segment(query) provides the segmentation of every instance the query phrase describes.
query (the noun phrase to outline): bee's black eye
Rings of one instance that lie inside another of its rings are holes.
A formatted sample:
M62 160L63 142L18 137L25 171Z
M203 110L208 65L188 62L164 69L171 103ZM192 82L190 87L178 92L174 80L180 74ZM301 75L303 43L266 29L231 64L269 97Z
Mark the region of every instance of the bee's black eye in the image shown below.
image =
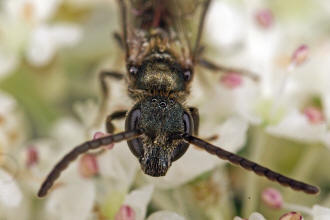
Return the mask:
M132 66L129 68L129 72L131 76L136 76L138 72L138 68L134 66Z
M184 129L184 133L188 134L192 134L193 128L193 123L192 119L189 114L185 112L183 115Z
M187 70L183 72L185 73L183 74L185 82L186 81L190 81L192 77L192 71L191 70Z
M136 108L129 112L129 113L126 119L125 125L125 129L126 131L130 131L138 129L138 123L140 119L141 115L141 110L138 108ZM131 151L136 157L140 158L144 153L143 145L140 138L136 138L134 139L128 140L127 142Z

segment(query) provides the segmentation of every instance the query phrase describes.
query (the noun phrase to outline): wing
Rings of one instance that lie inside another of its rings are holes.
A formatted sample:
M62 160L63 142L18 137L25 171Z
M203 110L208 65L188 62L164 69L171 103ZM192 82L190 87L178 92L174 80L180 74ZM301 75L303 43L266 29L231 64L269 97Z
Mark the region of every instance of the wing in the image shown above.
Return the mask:
M196 59L202 34L204 22L210 2L210 0L118 0L121 9L122 31L126 49L126 56L128 63L133 62L141 62L146 55L156 48L162 51L168 51L173 55L182 63L193 65Z

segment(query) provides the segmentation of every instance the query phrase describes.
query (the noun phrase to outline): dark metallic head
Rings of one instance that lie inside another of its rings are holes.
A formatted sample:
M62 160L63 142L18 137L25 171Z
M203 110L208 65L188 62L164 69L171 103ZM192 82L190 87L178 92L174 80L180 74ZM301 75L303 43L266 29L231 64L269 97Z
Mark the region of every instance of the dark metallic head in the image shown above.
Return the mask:
M128 144L131 151L139 160L142 170L147 174L153 176L164 176L171 165L172 162L180 158L186 151L189 145L179 136L184 133L192 134L193 128L193 124L191 116L183 107L183 106L171 98L159 96L149 96L136 104L129 113L126 119L126 130L140 129L143 133L139 138L128 141Z

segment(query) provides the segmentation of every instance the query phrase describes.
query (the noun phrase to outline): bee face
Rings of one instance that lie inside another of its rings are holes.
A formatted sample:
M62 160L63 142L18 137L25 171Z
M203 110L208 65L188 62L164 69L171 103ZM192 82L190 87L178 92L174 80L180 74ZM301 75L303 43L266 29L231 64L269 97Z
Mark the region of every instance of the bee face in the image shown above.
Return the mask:
M174 100L167 97L157 96L150 96L135 105L128 115L126 122L126 130L137 129L142 130L144 134L141 137L128 141L129 148L135 156L138 157L142 168L145 173L152 176L164 176L171 165L171 163L181 157L187 149L189 145L180 136L180 134L187 133L192 133L193 127L192 119L190 115L183 107L183 106Z

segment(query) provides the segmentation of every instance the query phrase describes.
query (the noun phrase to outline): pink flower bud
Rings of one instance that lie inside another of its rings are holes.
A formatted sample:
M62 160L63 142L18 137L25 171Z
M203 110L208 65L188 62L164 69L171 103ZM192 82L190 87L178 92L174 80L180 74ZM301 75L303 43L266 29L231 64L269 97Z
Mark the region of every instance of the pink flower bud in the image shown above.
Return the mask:
M283 203L283 199L281 193L277 190L273 188L266 188L262 193L262 201L268 206L275 209L280 209L282 207Z
M264 9L257 11L255 15L255 19L258 25L263 28L266 29L270 28L273 25L274 19L272 12L270 9Z
M291 212L287 213L281 216L279 220L303 220L303 216L299 213L295 212Z
M79 161L79 171L82 176L86 178L89 178L99 174L99 168L97 159L95 155L91 154L84 154Z
M317 124L322 122L326 119L325 118L321 109L313 106L308 106L310 107L306 107L303 111L304 115L308 118L309 122L313 124Z
M233 89L239 87L243 82L241 75L235 72L228 72L222 76L220 80L222 84L226 86L228 88Z
M122 205L119 210L115 217L115 220L135 220L135 214L134 210L129 206L127 205Z
M93 140L107 136L105 133L101 132L96 132L93 137ZM114 143L104 146L105 148L110 150L111 149L114 147Z
M309 49L307 45L302 45L296 49L293 54L291 58L291 63L295 65L300 65L305 62L308 57L308 55Z
M26 165L27 167L31 167L37 164L39 160L39 157L37 149L33 146L31 146L27 148L26 155Z

